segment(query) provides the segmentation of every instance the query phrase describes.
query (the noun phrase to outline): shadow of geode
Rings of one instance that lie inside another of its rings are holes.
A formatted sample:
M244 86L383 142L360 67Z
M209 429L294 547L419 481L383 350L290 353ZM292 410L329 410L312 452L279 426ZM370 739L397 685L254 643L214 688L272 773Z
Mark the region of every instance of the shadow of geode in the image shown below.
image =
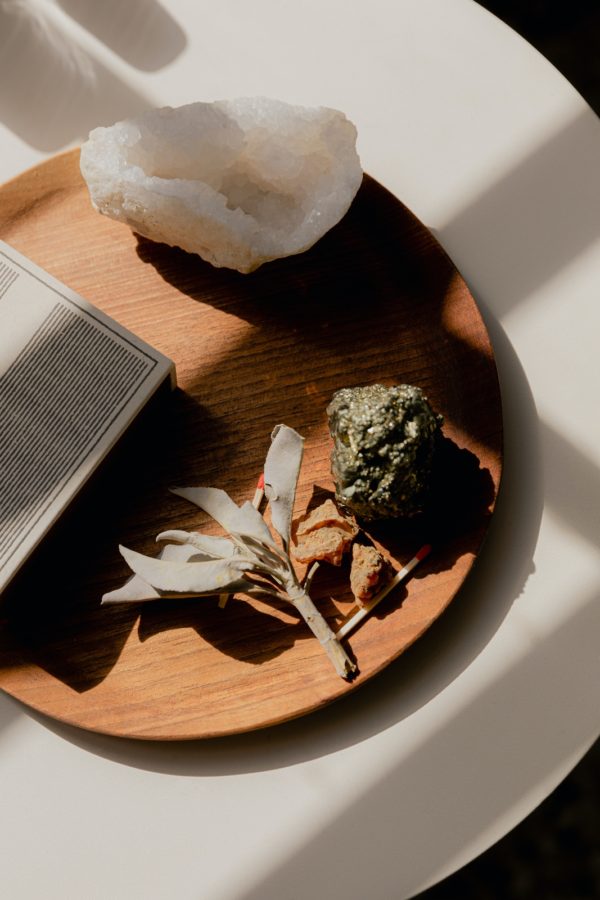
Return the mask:
M432 468L429 494L421 514L407 518L398 518L365 523L365 531L383 544L391 547L430 544L438 551L443 549L445 558L444 568L465 552L476 552L489 519L496 492L493 480L488 469L482 467L476 455L465 448L461 448L450 438L442 436L438 443ZM439 571L435 564L435 554L428 565L430 570Z
M438 572L453 566L457 559L466 553L476 553L480 545L488 525L496 495L495 485L489 470L482 467L476 455L442 434L438 440L431 475L428 498L421 513L413 516L365 521L356 517L361 530L359 539L379 546L398 568L404 565L425 544L431 544L435 552L427 559L427 573ZM334 491L321 485L315 485L306 510L310 511L328 499L335 499ZM336 567L323 565L325 572ZM418 568L412 577L420 577Z
M138 234L136 252L143 263L152 265L165 281L189 297L236 315L258 326L278 325L287 328L299 328L306 340L331 341L331 331L319 329L319 323L340 324L347 316L350 308L367 304L373 316L377 314L391 290L410 291L416 301L445 287L444 277L434 268L426 266L412 252L411 242L406 242L406 233L416 222L406 208L389 192L368 175L364 175L362 184L345 216L310 248L302 253L270 261L250 274L213 266L195 254L150 240Z

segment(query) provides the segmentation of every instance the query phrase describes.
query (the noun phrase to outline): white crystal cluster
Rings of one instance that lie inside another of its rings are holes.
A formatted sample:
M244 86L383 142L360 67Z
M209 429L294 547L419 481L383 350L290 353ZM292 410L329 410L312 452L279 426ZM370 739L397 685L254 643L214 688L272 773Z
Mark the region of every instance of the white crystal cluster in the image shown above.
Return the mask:
M209 103L198 102L177 108L168 107L149 111L136 118L93 130L81 151L81 168L95 208L149 238L195 253L214 265L250 272L267 261L305 251L345 215L361 183L362 171L356 148L356 128L341 112L327 108L307 108L261 97Z

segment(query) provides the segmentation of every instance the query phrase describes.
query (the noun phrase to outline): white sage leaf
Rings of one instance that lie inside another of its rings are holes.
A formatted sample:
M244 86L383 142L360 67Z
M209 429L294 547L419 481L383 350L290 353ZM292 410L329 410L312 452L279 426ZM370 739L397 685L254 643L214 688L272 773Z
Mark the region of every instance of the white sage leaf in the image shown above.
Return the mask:
M270 503L272 524L284 542L285 547L289 545L296 488L303 454L304 438L293 429L281 423L272 431L272 442L266 457L264 468L265 494Z
M217 537L201 534L197 532L189 532L182 530L168 530L159 534L156 538L157 542L166 541L174 541L178 544L191 546L208 558L227 558L233 556L235 551L234 544L226 538Z
M236 531L242 535L247 535L256 539L267 545L276 547L273 537L262 515L253 505L251 501L246 501L239 509L240 516L239 517L240 526Z
M284 554L272 543L267 543L247 534L243 535L232 532L232 537L238 545L241 553L245 554L249 554L261 563L266 563L277 568L287 571L289 558Z
M164 595L138 575L134 574L119 588L104 594L101 600L101 604L144 602L159 599ZM175 560L185 562L192 560L198 560L202 558L194 546L172 544L164 547L159 554L159 559Z
M162 594L158 591L139 576L134 574L119 588L106 593L102 596L101 603L103 605L123 603L132 603L145 602L160 599Z
M254 507L251 502L247 500L240 508L223 489L204 487L187 487L185 488L175 488L171 491L197 505L207 513L226 530L231 533L247 534L267 543L273 545L273 538L262 516Z
M183 562L196 561L202 561L206 558L203 553L198 551L196 547L190 544L181 544L176 543L165 545L159 553L158 558L170 561L179 561Z
M252 568L252 564L247 561L234 559L199 562L187 562L176 560L169 560L145 556L120 545L119 550L132 571L158 590L163 591L189 593L217 593L241 590L240 583L247 584L240 576L241 572Z

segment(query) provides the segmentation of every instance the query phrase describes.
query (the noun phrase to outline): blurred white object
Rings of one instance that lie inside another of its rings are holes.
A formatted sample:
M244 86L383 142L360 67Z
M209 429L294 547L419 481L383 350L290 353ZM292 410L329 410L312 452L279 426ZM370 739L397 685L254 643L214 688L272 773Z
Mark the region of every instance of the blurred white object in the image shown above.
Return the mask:
M51 3L40 0L0 0L0 121L27 145L22 157L27 164L42 154L59 150L84 138L91 128L138 112L149 105L142 91L126 83L120 75L118 62L100 58L103 48L83 29ZM38 152L31 155L29 147Z

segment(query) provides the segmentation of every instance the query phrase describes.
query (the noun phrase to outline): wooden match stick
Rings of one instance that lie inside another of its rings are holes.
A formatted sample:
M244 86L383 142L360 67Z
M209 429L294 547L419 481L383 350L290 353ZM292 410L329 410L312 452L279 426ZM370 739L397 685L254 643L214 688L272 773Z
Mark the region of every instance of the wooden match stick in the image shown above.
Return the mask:
M252 501L252 505L258 510L261 504L264 497L264 474L261 474L257 483L256 489Z
M409 575L412 571L431 551L431 545L428 544L423 546L413 558L401 569L396 574L380 592L368 601L345 621L336 634L336 638L340 640L345 637L361 623L382 600L399 584Z

